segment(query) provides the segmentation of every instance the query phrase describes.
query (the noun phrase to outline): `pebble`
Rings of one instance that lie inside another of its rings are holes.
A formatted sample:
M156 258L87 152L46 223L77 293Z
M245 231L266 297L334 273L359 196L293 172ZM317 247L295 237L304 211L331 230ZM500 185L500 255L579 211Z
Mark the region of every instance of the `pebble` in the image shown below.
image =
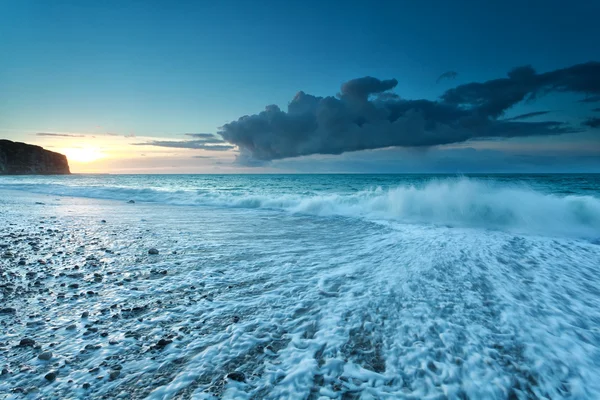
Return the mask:
M149 254L152 255L158 255L159 253L159 251L155 248L150 248L148 251Z
M30 338L24 338L20 341L19 346L25 347L30 346L34 346L36 341Z
M57 374L54 372L52 371L45 375L45 379L51 382L55 380Z
M109 375L109 380L111 380L111 381L116 379L120 376L121 372L122 371L116 370L112 371L111 371Z
M47 361L51 359L53 354L49 350L38 355L38 357L40 360Z
M16 309L14 308L9 307L5 308L1 308L0 310L0 314L14 314L16 313Z
M236 372L229 373L227 376L228 379L240 382L245 382L246 379L244 374L241 372L240 372L234 371Z
M129 200L128 202L129 204L133 204L136 202L133 200Z
M27 264L26 261L27 260L20 260L18 263L19 266L25 266Z
M89 313L90 312L86 311L82 313L81 318L87 318L89 317Z
M82 386L82 388L87 390L88 389L92 386L88 383L84 383Z
M74 324L72 324L68 326L64 329L69 330L74 330L76 329L76 325Z
M172 343L172 340L168 339L165 339L163 338L159 340L156 345L157 348L163 348Z
M106 220L103 219L102 221L101 219L101 223L106 223Z

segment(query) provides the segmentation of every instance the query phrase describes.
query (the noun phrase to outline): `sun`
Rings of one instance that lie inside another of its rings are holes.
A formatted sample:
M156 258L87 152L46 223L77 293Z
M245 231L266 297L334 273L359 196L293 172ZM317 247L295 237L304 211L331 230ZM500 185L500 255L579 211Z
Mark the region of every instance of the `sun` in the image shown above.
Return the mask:
M62 153L67 156L68 161L71 161L79 163L88 163L93 162L106 156L99 149L92 147L74 147L72 148L66 148L62 149Z

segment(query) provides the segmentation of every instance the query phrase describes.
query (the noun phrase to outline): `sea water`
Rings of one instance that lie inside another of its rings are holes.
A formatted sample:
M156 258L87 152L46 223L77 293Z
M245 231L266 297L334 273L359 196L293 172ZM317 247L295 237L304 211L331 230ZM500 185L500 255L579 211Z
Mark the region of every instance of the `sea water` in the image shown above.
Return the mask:
M13 388L22 387L47 398L117 397L162 399L177 398L361 398L418 399L465 398L514 399L547 398L600 399L600 206L600 175L479 175L475 176L413 175L88 175L0 178L0 218L4 243L29 261L19 269L10 258L0 262L15 280L26 280L25 271L38 271L48 292L5 297L2 305L18 308L16 315L1 315L0 351L12 371L0 378L0 392L16 398L22 395ZM14 237L19 231L30 238L39 225L51 234L34 254L28 254ZM53 359L49 364L36 359L36 351L15 346L23 336L33 337L44 349L52 343ZM68 289L73 265L80 266L79 289ZM118 379L107 378L117 360L121 372ZM50 370L60 371L51 383L42 378ZM159 248L159 256L148 255L149 247ZM166 346L156 346L161 337L171 340ZM50 262L42 267L33 264L39 258ZM92 297L79 292L85 287L95 293ZM88 310L91 323L79 316ZM16 366L29 366L21 373Z

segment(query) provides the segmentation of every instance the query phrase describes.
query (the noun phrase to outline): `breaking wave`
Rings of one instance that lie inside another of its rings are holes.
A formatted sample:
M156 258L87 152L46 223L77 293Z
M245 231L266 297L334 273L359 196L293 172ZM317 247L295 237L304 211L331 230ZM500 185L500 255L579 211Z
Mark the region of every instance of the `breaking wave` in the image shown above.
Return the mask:
M521 186L517 187L503 186L468 178L433 180L421 186L405 185L387 189L378 188L350 193L299 193L277 194L276 190L257 193L247 191L191 190L176 190L123 187L75 186L56 184L4 184L3 188L56 195L118 200L183 205L273 209L322 216L340 216L382 221L496 229L545 235L596 237L600 231L600 199L593 196L574 195L562 196L545 193Z

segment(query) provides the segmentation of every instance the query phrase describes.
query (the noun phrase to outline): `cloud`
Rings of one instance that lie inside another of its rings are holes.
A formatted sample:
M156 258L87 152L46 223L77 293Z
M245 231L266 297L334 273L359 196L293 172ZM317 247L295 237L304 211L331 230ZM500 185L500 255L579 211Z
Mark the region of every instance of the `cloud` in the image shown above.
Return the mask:
M447 79L451 80L455 79L458 75L458 73L454 71L447 71L439 76L436 80L436 83L440 83L442 80Z
M584 125L591 128L599 128L600 126L600 118L596 117L591 117L593 118L588 118L587 120L583 122L583 126Z
M551 112L549 111L539 111L535 112L532 112L519 115L516 116L511 118L504 119L504 121L510 121L526 119L547 114Z
M86 137L85 135L73 134L52 133L48 133L42 132L40 133L36 133L36 136L49 137L60 137L79 138Z
M348 97L360 99L365 99L370 95L387 91L395 87L398 83L397 79L383 80L383 81L373 77L362 77L364 78L353 79L341 85L341 97Z
M168 140L155 140L142 143L134 143L134 145L152 146L176 148L199 149L218 151L226 151L235 148L234 146L224 141L224 140L213 134L207 133L187 133L183 135L197 138L193 140L170 141Z
M212 145L213 141L200 140L176 141L160 141L156 140L152 141L140 143L133 143L133 145L144 146L148 146L167 147L172 148L195 149L200 149L214 151L225 151L233 149L235 146L227 144L213 144ZM223 143L220 140L219 143Z
M301 92L297 93L284 112L277 105L269 105L261 113L244 116L221 127L218 133L226 141L240 148L238 162L255 165L274 160L313 154L339 154L352 151L390 147L424 147L462 142L480 138L504 138L572 133L582 130L559 121L526 122L513 119L503 120L498 118L514 105L524 100L534 100L538 97L551 92L573 92L589 96L600 94L600 62L591 62L540 74L530 66L515 68L506 77L485 82L460 85L445 92L437 101L404 99L391 91L398 83L397 79L381 80L371 77L355 79L342 84L340 93L336 96L320 97ZM525 119L526 114L515 119Z
M215 136L214 134L210 133L186 133L183 135L196 138L214 138Z
M206 138L198 139L191 141L186 141L189 142L194 142L208 144L216 144L225 143L223 140L216 137L209 137L211 138Z
M587 95L600 95L600 62L590 62L539 74L530 66L518 67L509 72L507 78L496 79L481 83L469 83L449 90L440 97L447 104L459 106L470 110L476 114L488 117L497 117L503 114L507 109L524 100L535 100L538 96L552 92L572 92Z

